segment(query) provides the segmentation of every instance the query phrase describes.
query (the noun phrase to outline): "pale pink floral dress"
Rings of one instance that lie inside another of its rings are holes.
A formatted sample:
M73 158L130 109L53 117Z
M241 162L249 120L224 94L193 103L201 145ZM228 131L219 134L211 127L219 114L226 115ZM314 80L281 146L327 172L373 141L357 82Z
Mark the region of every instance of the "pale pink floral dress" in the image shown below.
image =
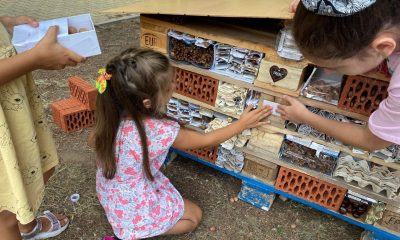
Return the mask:
M97 180L96 188L98 197L116 236L125 240L146 238L160 235L171 229L183 215L184 211L184 203L181 196L165 175L159 170L165 160L169 149L175 140L180 128L178 123L164 119L146 119L145 125L149 148L149 155L151 168L154 178L153 182L146 178L142 162L142 148L140 138L134 121L130 120L125 120L121 122L116 139L116 153L117 171L114 178L111 180L106 179L102 174L102 169L98 168L96 176Z

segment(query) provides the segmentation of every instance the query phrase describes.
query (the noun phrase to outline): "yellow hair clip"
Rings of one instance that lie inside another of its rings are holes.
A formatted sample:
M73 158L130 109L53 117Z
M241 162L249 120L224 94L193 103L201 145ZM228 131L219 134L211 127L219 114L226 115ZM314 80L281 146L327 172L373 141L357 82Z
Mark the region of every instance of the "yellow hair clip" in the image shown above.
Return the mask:
M102 68L98 70L98 73L99 75L96 81L96 87L99 93L102 94L106 89L107 85L107 81L109 81L111 79L112 75L107 73L106 72L105 68Z

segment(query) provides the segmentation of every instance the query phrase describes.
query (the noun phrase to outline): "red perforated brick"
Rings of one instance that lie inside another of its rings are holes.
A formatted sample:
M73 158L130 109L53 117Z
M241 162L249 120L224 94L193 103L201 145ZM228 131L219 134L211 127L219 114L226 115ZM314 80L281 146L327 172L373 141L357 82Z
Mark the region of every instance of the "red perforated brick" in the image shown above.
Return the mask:
M217 158L218 150L218 146L214 146L216 147L210 147L198 149L192 150L187 150L185 151L201 159L209 162L215 164Z
M95 123L95 116L94 111L87 110L86 106L84 105L78 100L74 98L63 100L56 102L52 103L51 106L53 113L54 122L66 132L70 132L77 131L86 127L92 127Z
M353 112L368 116L378 108L381 101L386 98L388 94L387 90L389 83L366 77L360 76L348 76L340 97L338 107L344 110Z
M95 110L96 104L96 97L98 92L97 89L88 82L77 76L73 76L68 79L68 80L70 91L71 96L77 99L81 102L86 106L88 110Z
M276 180L275 187L280 190L290 193L299 197L300 198L310 201L330 209L337 211L339 208L347 192L347 189L342 188L307 175L281 166L278 177Z
M210 105L215 107L215 102L217 97L219 82L218 80L212 78L188 71L181 69L177 68L175 69L176 83L176 87L175 91L180 94L192 98Z

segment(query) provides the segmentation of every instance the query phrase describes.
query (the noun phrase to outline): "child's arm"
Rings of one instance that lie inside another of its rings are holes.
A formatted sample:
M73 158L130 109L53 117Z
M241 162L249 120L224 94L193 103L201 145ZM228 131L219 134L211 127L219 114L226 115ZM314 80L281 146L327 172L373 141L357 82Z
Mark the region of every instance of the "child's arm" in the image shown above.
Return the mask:
M271 114L271 107L265 107L254 110L251 111L252 107L247 107L244 112L241 116L239 120L234 122L228 126L208 133L204 134L190 130L184 129L180 130L176 139L172 146L181 149L193 149L217 145L227 140L243 131L248 128L258 127L262 125L267 124L267 122L260 122Z
M278 111L283 119L299 123L303 123L309 125L319 131L324 133L346 144L371 151L385 148L393 144L376 136L371 132L367 126L360 126L356 124L345 123L325 118L311 112L300 102L298 100L291 97L285 96L284 99L291 105L281 105L278 107Z

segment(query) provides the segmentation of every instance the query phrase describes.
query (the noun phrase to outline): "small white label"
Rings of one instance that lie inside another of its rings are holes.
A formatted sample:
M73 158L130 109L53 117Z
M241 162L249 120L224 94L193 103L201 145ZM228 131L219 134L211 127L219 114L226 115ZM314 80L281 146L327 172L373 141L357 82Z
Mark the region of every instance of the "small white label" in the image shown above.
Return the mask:
M320 144L313 142L312 143L309 147L317 151L317 155L318 157L321 151L323 153L329 155L333 157L338 157L340 153L341 152L337 150Z
M349 199L351 195L359 198L372 203L377 203L377 201L376 200L363 195L350 190L348 190L348 193Z
M311 147L310 146L312 143L313 142L305 139L304 139L294 136L290 135L286 135L286 139L299 144L307 147Z
M352 151L354 154L364 154L367 152L363 150L358 148L353 148Z
M263 106L268 106L272 107L272 114L276 116L281 116L279 115L281 114L276 111L279 105L278 103L269 101L267 100L263 100Z

